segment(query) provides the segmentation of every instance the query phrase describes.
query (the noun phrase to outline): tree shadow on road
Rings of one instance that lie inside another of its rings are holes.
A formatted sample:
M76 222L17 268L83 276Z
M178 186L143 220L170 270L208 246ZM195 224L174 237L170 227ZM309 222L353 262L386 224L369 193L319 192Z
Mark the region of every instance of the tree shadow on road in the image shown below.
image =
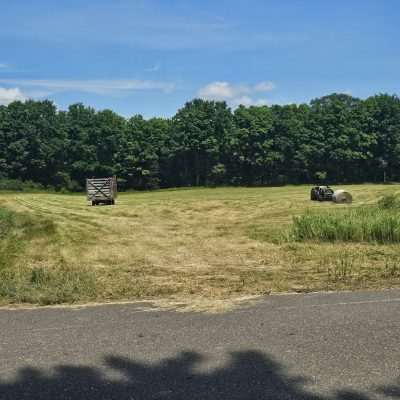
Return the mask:
M166 359L157 364L147 364L116 356L110 356L105 358L105 367L123 374L123 379L109 379L101 370L91 367L60 365L48 374L38 368L25 368L20 370L14 380L7 382L0 380L0 400L38 399L42 400L64 399L83 400L112 399L125 400L158 399L247 400L275 400L296 399L319 400L367 400L371 398L361 393L338 390L333 396L326 397L315 394L306 389L307 378L300 376L290 376L283 365L259 352L248 351L232 353L230 362L223 367L207 372L199 372L198 368L204 359L200 354L193 352L184 352L174 358ZM382 397L393 396L400 398L400 384L392 387L379 388L375 394Z

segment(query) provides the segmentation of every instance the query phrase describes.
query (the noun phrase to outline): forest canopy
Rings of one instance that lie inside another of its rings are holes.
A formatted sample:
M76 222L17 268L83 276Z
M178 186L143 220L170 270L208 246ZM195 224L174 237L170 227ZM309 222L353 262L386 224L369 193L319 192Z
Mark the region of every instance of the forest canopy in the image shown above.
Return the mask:
M140 114L127 119L110 110L97 111L82 104L73 104L66 111L59 110L50 100L15 102L0 107L0 180L30 181L58 190L80 191L84 188L86 178L117 175L120 189L148 189L162 187L217 185L268 185L328 182L381 182L384 178L394 181L400 179L400 99L397 95L379 94L363 100L344 94L332 94L304 104L239 107L232 111L226 103L196 99L186 103L172 118L143 118Z

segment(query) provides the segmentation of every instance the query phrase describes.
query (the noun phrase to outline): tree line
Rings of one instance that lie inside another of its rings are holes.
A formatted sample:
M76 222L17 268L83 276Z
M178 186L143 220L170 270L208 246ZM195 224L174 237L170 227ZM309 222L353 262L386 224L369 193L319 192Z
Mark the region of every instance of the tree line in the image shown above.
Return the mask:
M400 99L397 95L379 94L363 100L344 94L332 94L301 105L241 106L232 111L226 103L196 99L188 102L171 118L155 118L145 119L140 114L127 119L110 110L97 111L82 104L73 104L66 111L58 110L52 101L17 101L0 107L0 179L31 181L59 190L79 191L83 189L87 177L117 176L120 189L148 189L162 187L213 185L272 185L323 182L381 182L384 176L389 180L400 180Z

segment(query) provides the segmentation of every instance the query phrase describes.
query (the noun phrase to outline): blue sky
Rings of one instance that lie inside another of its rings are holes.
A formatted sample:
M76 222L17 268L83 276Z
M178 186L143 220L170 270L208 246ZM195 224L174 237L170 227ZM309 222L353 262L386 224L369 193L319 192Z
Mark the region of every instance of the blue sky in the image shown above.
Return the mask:
M110 108L126 117L139 113L147 117L173 115L187 100L197 97L227 101L232 108L240 104L300 103L333 92L344 92L363 98L379 92L400 93L400 0L283 0L279 1L257 0L145 0L85 0L0 0L0 103L5 104L14 99L50 98L62 109L75 102L82 102L97 109Z

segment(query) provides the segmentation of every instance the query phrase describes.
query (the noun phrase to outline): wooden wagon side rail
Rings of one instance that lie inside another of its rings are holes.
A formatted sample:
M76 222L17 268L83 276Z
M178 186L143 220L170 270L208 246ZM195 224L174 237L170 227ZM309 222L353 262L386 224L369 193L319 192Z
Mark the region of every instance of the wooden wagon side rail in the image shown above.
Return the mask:
M94 189L96 191L91 195L95 196L100 193L106 197L111 197L111 193L110 190L108 190L108 193L104 193L106 192L102 190L104 189L109 189L109 186L109 181L107 180L100 182L98 180L94 181L92 180L88 180L87 187L88 193L90 189L90 187Z
M96 205L101 203L110 204L114 204L117 193L116 177L112 177L110 178L99 178L86 179L87 200L92 202L92 205Z

